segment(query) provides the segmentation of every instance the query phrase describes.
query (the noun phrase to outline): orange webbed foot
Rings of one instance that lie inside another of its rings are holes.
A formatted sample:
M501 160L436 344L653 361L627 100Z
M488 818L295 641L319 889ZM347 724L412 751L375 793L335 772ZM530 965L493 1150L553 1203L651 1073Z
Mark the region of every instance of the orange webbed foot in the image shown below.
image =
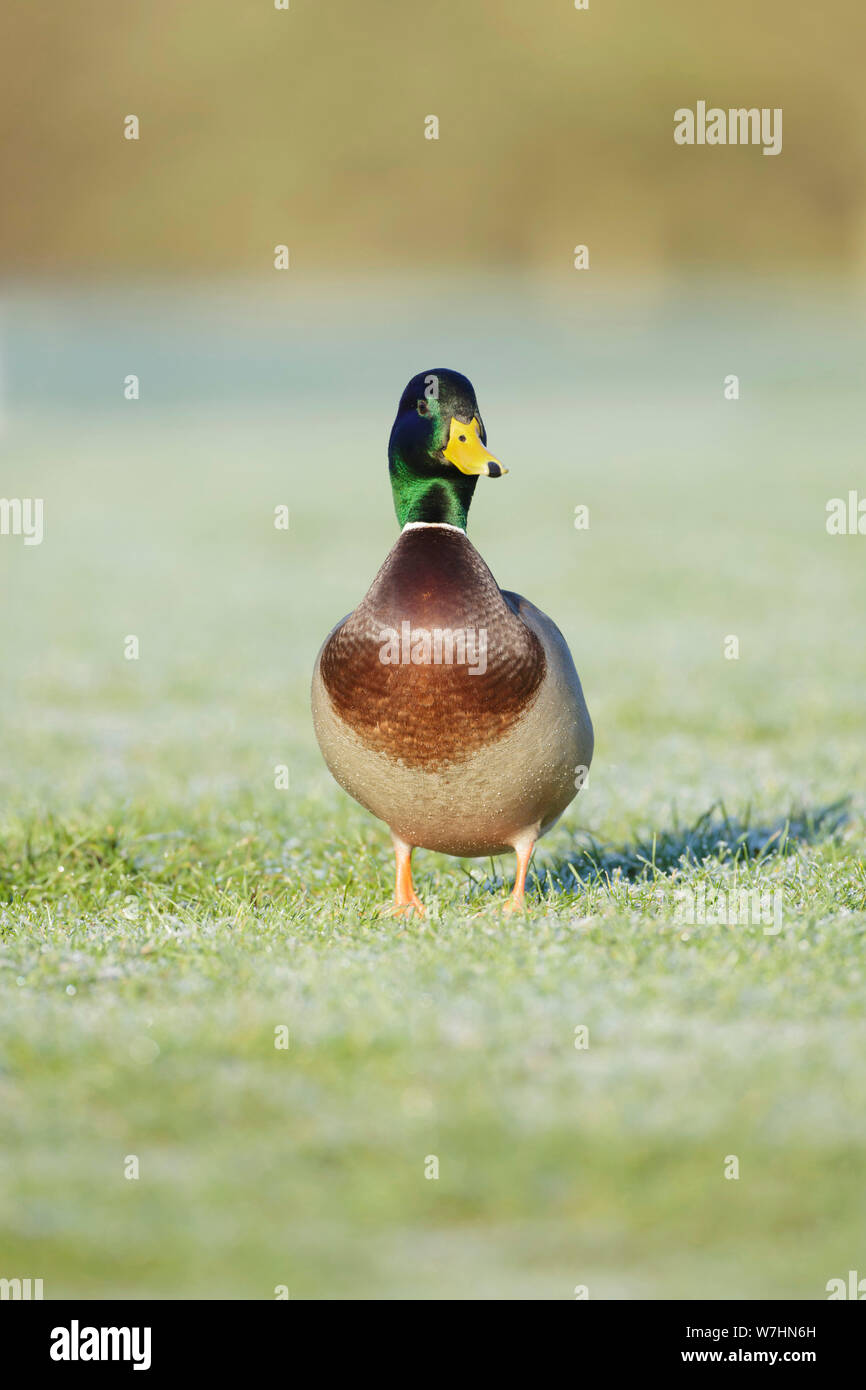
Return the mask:
M526 910L525 893L525 884L528 869L537 838L537 831L522 836L514 845L515 852L517 857L517 867L514 887L511 895L503 905L503 912L509 915Z
M411 858L413 847L406 844L392 833L396 862L396 871L395 894L393 906L389 910L389 915L397 917L408 917L414 912L420 917L425 916L425 909L414 889L411 871Z

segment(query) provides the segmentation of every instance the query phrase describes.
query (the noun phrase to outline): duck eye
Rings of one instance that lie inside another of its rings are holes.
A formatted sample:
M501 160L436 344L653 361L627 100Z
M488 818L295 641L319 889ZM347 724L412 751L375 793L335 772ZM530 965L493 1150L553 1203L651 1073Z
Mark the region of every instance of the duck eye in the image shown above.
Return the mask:
M421 416L428 416L430 412L426 400L422 398L417 401L417 413Z

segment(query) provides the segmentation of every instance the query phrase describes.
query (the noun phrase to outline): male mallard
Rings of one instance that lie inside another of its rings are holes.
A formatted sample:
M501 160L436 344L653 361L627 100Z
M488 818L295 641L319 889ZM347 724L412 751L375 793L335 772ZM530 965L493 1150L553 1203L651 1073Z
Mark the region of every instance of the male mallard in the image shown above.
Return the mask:
M472 385L463 375L444 369L414 376L403 392L389 442L389 472L401 534L359 606L330 633L317 657L312 686L312 707L317 738L330 772L349 795L390 826L396 855L395 912L424 911L411 882L411 853L416 846L466 858L516 851L518 872L508 909L522 906L527 868L537 839L556 822L582 783L593 752L593 730L567 642L550 619L521 595L500 589L487 565L466 536L467 514L479 475L498 477L505 471L486 448L486 435Z

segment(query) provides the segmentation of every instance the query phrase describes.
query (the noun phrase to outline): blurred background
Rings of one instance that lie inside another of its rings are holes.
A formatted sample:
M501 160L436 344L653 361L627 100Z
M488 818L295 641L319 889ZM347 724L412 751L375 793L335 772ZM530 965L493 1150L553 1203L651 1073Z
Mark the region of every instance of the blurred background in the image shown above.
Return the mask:
M319 642L359 600L395 538L385 447L400 391L415 371L450 365L473 379L493 449L511 472L477 491L469 531L497 578L549 611L571 642L597 732L591 783L541 853L541 865L562 863L584 831L619 852L724 806L760 829L850 798L862 759L866 539L827 536L825 503L863 485L866 211L863 5L621 0L471 0L204 3L6 2L0 17L0 494L45 499L44 543L0 537L0 858L6 1138L0 1157L1 1276L45 1277L47 1295L268 1297L284 1281L296 1296L565 1296L588 1280L594 1297L815 1297L861 1259L850 1235L863 1220L863 1010L859 960L853 879L829 847L783 864L794 923L777 942L710 931L689 943L615 902L551 907L537 932L475 926L477 889L454 862L419 856L421 894L435 906L430 937L374 925L369 900L389 894L388 836L330 782L312 736L307 689ZM672 113L696 104L784 108L784 149L676 147ZM273 1024L287 1021L297 1042L288 1071L273 1070ZM587 1018L603 1045L574 1068L573 1025ZM727 1152L748 1153L750 1182L718 1185ZM415 1158L450 1153L435 1200ZM125 1153L143 1153L147 1182L119 1179ZM274 789L275 765L290 767L291 794ZM726 635L740 636L740 661L723 659ZM126 635L139 637L140 660L123 660ZM290 531L274 530L277 505L290 507ZM290 269L274 270L276 245L289 246ZM574 530L577 505L589 506L590 530ZM575 245L589 247L589 269L574 270Z
M93 686L107 681L111 699L137 700L142 683L216 710L220 689L257 673L272 717L288 684L303 709L310 665L323 632L356 602L394 536L384 448L400 389L415 371L448 364L473 378L492 439L512 470L504 487L479 490L472 531L501 582L565 596L564 623L616 622L682 647L680 662L697 659L681 606L685 581L697 616L733 630L799 594L842 645L858 638L859 606L828 599L858 571L856 549L826 546L824 502L854 486L861 468L866 212L862 8L845 0L817 6L735 0L720 13L682 1L603 0L580 12L564 0L385 5L313 4L152 3L132 8L91 0L51 8L12 1L2 12L0 422L5 496L44 496L46 540L42 547L0 546L0 572L19 600L3 609L7 735L18 752L31 740L28 785L49 781L58 796L77 768L102 788L106 768L90 755L79 714L106 728ZM697 103L784 108L783 152L674 145L673 111ZM789 641L794 685L818 674L796 657L814 626L774 628L770 664ZM138 632L156 663L114 664L119 634ZM56 749L34 722L34 700L60 680L49 724L60 731ZM233 657L200 675L217 627ZM271 526L274 506L292 509L291 540ZM573 532L575 505L590 506L591 530ZM24 791L11 757L4 763L13 799ZM723 399L727 374L741 377L740 400ZM273 268L278 244L289 246L290 270ZM589 270L574 269L576 245L589 247ZM123 138L127 116L138 116L140 139ZM424 139L427 116L439 117L439 140ZM139 400L124 397L128 375L139 377ZM299 741L316 756L304 713ZM768 558L790 543L791 566Z
M295 275L352 276L403 267L419 282L436 269L568 273L574 243L589 244L596 279L632 272L667 275L692 268L862 276L866 262L866 196L862 67L866 16L855 0L791 6L784 0L733 0L722 9L673 0L649 8L638 0L595 0L584 13L567 0L447 0L437 4L298 0L280 12L269 1L193 0L179 7L166 0L130 7L103 0L76 0L59 8L9 0L0 23L3 70L0 254L7 271L43 277L253 276L266 272L273 243L289 243ZM702 98L709 105L784 108L784 153L768 159L756 149L679 147L672 142L673 112ZM140 141L122 138L125 115L140 117ZM422 138L427 114L440 118L439 142Z

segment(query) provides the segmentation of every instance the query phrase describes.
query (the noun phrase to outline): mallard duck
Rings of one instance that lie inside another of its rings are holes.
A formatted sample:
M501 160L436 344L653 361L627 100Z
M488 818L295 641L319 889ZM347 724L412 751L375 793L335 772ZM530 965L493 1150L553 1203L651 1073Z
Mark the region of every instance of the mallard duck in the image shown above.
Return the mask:
M312 683L312 708L318 743L333 777L352 797L390 827L396 859L395 913L424 912L412 881L411 858L415 846L466 858L515 851L518 868L508 910L523 906L527 870L537 839L554 825L581 787L593 755L593 730L572 656L558 627L529 600L501 588L466 534L467 516L479 476L498 478L506 471L487 448L487 436L471 382L456 371L441 369L413 376L401 397L388 446L389 471L400 534L359 606L333 629L318 654Z

